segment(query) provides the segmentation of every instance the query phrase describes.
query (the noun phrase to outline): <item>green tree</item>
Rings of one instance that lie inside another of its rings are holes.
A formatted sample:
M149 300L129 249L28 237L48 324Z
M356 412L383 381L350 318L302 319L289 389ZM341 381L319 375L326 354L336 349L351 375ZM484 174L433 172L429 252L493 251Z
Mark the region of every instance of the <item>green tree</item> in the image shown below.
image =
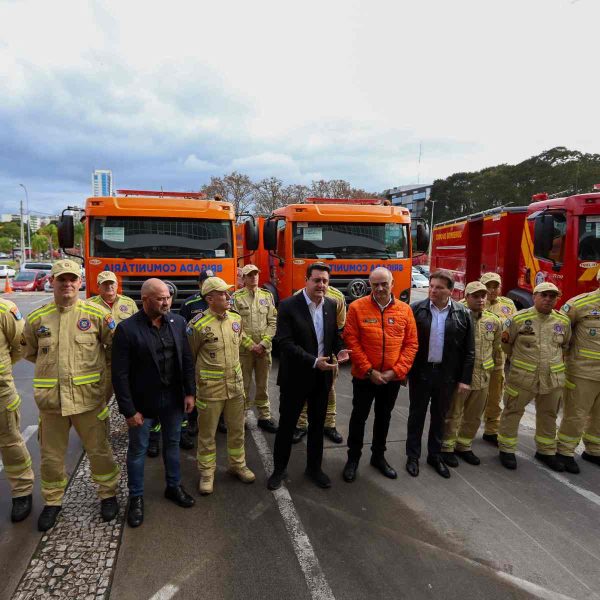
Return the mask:
M35 233L31 239L31 244L32 250L39 254L43 254L43 253L47 252L49 245L48 238L42 235Z
M6 237L0 237L0 251L4 253L8 253L12 251L13 246L13 242L10 238Z

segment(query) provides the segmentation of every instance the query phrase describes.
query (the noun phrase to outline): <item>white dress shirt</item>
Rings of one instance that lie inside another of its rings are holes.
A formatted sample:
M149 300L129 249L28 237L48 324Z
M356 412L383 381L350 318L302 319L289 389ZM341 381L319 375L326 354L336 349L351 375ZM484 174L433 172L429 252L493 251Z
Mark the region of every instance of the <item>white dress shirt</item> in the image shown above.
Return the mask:
M306 288L302 290L309 309L312 319L318 344L318 352L317 356L324 356L324 324L323 313L324 299L317 305L310 299L306 292Z
M430 310L432 315L429 342L429 347L428 362L433 363L441 363L443 359L445 328L445 322L448 316L450 308L450 297L446 306L440 310L430 301Z

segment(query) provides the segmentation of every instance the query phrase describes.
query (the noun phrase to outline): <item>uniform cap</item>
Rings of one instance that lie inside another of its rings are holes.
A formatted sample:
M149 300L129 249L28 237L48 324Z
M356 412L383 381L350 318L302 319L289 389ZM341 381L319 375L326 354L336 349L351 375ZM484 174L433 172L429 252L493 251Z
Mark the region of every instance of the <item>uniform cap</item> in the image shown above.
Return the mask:
M103 271L98 274L97 279L97 284L100 285L105 282L107 281L111 281L117 283L117 278L115 274L113 272L109 271Z
M228 284L222 279L218 277L214 276L206 279L202 285L201 292L202 296L204 297L208 294L214 291L222 292L226 291L230 291L234 286Z
M486 285L491 282L496 282L501 285L501 279L500 275L494 272L487 272L481 276L480 281L483 285Z
M244 276L254 272L259 272L260 274L260 270L257 266L250 264L246 265L242 268L242 275Z
M469 283L468 283L465 289L465 295L467 295L482 291L487 292L487 288L486 287L482 282L478 281L474 281Z
M548 282L542 282L535 287L533 291L534 294L538 293L547 292L554 292L560 295L560 291L555 284Z
M51 276L55 277L60 275L69 273L81 277L81 268L79 264L71 260L66 259L64 260L60 260L54 263L51 270Z

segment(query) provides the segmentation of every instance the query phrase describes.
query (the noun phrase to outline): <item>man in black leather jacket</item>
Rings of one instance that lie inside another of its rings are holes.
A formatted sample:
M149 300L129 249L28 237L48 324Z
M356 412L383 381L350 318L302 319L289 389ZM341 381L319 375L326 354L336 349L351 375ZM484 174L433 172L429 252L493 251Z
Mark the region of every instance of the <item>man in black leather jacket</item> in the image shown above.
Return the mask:
M409 391L410 403L406 448L407 460L406 469L413 476L418 476L422 437L427 410L431 401L427 461L442 477L449 478L450 472L440 457L445 417L450 406L452 395L457 387L466 393L470 388L474 362L474 333L468 308L450 299L455 282L448 271L436 271L430 275L429 299L411 304L417 326L419 347L409 378L410 387Z

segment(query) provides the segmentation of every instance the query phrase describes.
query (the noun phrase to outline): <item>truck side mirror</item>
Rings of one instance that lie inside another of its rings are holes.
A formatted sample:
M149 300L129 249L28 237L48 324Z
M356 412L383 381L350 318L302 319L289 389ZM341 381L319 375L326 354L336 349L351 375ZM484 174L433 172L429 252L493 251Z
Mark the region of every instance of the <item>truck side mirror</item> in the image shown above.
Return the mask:
M263 229L263 244L265 249L269 251L276 251L277 245L277 221L273 219L269 219L265 221Z
M253 252L257 250L259 245L259 236L258 227L255 219L256 218L252 217L244 222L244 232L246 251Z
M61 248L74 248L74 223L72 215L62 215L59 219L57 228L59 244Z
M417 243L416 244L416 251L420 253L426 253L429 247L430 237L429 226L423 222L417 223L416 236Z
M536 217L534 223L534 255L541 257L547 257L552 249L554 230L554 220L551 214L541 214Z

